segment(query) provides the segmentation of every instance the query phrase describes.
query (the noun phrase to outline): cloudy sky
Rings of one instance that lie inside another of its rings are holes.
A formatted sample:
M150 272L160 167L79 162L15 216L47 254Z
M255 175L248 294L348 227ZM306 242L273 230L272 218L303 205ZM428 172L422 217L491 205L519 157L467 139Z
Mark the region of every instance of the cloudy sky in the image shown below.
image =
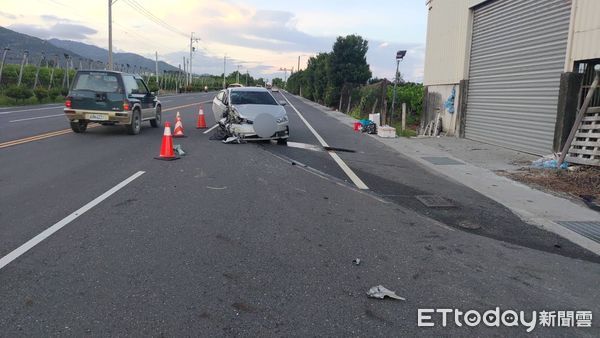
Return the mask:
M369 41L368 61L374 76L392 78L395 66L395 51L401 49L409 50L400 70L406 80L422 82L427 11L423 0L305 0L301 1L269 0L117 0L113 6L113 46L116 51L129 51L153 58L156 50L160 58L176 66L182 63L182 56L189 56L189 36L192 31L200 40L195 46L193 72L219 74L223 72L223 56L227 55L227 73L240 67L241 72L248 70L253 76L284 77L279 68L297 68L298 56L301 56L301 68L305 67L307 58L317 53L330 51L335 38L340 35L359 34ZM108 48L107 0L2 0L0 11L0 26L42 38L69 39ZM149 19L147 15L153 15L161 21Z

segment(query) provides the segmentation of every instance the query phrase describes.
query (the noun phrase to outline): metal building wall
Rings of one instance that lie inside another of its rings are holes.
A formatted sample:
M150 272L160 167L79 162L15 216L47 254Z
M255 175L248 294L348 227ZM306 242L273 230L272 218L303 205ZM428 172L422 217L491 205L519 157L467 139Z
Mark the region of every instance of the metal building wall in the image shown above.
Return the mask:
M563 0L493 0L474 8L465 135L469 138L535 154L548 154L552 149L556 118L560 76L564 67L569 27L570 11L570 2Z

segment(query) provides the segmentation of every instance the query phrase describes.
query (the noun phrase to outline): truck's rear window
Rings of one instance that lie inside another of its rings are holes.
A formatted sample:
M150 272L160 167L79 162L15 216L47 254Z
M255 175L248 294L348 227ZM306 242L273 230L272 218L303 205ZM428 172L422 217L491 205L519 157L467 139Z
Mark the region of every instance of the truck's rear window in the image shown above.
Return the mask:
M95 72L91 73L80 73L75 80L73 90L87 90L97 92L101 92L114 93L121 92L117 76L112 74L99 72Z

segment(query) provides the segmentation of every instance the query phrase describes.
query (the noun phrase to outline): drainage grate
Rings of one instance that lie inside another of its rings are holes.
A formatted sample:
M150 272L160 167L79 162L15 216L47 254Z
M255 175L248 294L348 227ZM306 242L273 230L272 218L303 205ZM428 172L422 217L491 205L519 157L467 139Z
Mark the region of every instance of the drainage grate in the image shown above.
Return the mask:
M414 197L427 207L456 207L453 203L446 199L440 196L434 195L418 195Z
M596 242L600 243L600 222L588 222L566 221L560 221L555 223L557 223L575 232Z
M435 165L464 165L464 163L457 161L447 157L420 157L423 159Z

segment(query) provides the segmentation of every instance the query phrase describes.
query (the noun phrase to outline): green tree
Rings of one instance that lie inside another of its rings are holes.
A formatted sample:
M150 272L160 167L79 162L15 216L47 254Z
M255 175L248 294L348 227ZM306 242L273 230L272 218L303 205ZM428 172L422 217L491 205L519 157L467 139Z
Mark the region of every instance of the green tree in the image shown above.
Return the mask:
M33 92L36 98L40 104L47 96L48 98L48 91L44 88L39 86L35 88Z
M366 54L368 50L368 41L357 35L349 35L345 37L338 37L333 46L333 50L330 57L330 66L328 70L328 84L325 102L329 105L338 104L342 87L347 84L352 87L358 85L363 85L370 79L372 74L366 60Z
M13 85L7 88L5 92L5 95L11 98L15 99L15 101L21 100L23 101L29 98L34 95L33 94L32 90L23 86L19 86Z
M274 78L273 77L272 82L273 87L282 88L284 87L284 83L283 79L279 78Z

